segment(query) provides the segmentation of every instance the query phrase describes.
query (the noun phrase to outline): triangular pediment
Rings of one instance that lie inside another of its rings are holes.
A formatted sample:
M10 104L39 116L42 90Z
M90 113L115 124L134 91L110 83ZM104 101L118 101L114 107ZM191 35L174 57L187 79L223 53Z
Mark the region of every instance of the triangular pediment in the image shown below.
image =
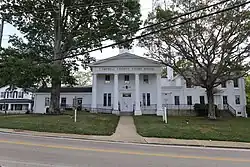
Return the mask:
M159 62L142 57L129 53L123 53L116 56L101 60L98 61L90 65L90 66L95 67L109 67L120 66L118 67L127 66L138 66L136 67L142 66L146 66L159 67L161 66Z

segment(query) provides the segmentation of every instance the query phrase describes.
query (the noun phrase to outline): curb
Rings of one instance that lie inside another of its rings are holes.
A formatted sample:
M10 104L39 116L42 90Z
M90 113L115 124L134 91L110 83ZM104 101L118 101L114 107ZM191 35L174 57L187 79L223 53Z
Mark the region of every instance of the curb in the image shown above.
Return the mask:
M147 142L147 144L159 145L160 147L160 145L173 146L177 146L186 147L184 146L189 147L198 147L203 148L201 147L206 148L217 148L232 149L239 149L250 150L250 147L239 147L227 146L223 146L215 145L217 146L213 145L215 146L211 145L202 145L196 144L198 145L194 144L178 144L172 143L174 144L163 143Z
M211 148L215 148L234 149L241 149L250 150L250 147L245 147L241 146L237 147L232 146L214 145L210 145L192 144L186 144L164 143L158 142L160 143L154 142L149 142L145 139L143 137L144 142L128 141L117 140L107 139L102 139L83 137L73 137L65 136L47 135L33 134L29 132L28 133L22 132L15 132L14 129L9 129L5 131L4 130L0 130L0 133L7 134L23 135L28 136L39 137L54 138L65 139L80 140L95 141L106 142L117 143L136 144L145 144L145 145L149 144L161 146L173 146L190 147ZM112 137L110 136L104 136L107 137ZM36 132L35 130L34 132Z

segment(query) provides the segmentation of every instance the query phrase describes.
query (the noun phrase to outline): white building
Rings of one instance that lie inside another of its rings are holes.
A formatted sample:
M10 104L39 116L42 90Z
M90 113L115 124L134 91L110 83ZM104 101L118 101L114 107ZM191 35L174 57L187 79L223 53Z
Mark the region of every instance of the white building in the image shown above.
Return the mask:
M120 114L133 113L134 115L153 114L162 115L163 106L167 106L173 112L181 110L188 110L193 109L193 105L197 103L207 103L206 93L203 88L190 86L181 76L173 76L173 70L168 67L168 78L161 78L162 67L158 62L128 53L122 53L117 56L101 60L91 64L92 73L93 73L92 87L80 88L61 88L61 105L64 106L72 105L75 97L78 99L78 104L84 107L93 109L91 111L102 110L109 111L115 114ZM227 108L231 112L238 116L246 116L246 99L244 78L233 81L229 81L224 85L217 88L221 91L215 95L215 102L219 109ZM50 95L50 90L40 89L35 95L34 113L45 113L49 103Z
M9 86L5 86L0 88L0 112L3 113L7 112L8 113L24 113L28 111L31 111L33 106L33 99L32 92L21 88L8 89L11 87Z

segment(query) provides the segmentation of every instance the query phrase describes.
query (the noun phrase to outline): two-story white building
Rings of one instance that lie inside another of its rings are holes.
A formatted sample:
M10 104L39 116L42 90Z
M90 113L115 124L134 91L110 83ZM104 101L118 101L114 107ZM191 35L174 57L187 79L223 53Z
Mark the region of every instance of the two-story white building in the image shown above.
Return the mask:
M10 113L24 113L28 111L32 111L33 103L33 96L31 91L25 90L21 88L18 88L10 89L10 86L5 86L0 88L0 112L5 113L5 112Z
M95 62L91 66L93 76L92 83L92 88L61 88L61 104L67 104L72 106L73 99L78 99L78 104L90 109L94 112L96 109L103 110L109 110L114 114L124 114L128 113L136 115L151 114L162 115L164 106L166 106L174 112L175 111L193 109L193 105L197 103L205 104L207 101L205 90L199 87L193 87L187 83L180 75L174 76L172 68L168 68L168 78L161 78L162 66L158 62L129 53L122 53L122 54ZM229 81L218 88L220 91L215 96L215 102L220 109L223 109L226 105L236 116L246 116L246 99L244 78L241 78L234 81ZM35 101L34 112L40 113L44 113L48 107L50 96L50 90L45 91L41 89L35 93Z

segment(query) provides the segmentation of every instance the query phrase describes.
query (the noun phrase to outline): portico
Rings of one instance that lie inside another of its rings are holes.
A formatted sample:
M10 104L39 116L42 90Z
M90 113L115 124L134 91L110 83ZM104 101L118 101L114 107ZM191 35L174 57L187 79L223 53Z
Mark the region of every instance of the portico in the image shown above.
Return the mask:
M93 77L92 84L92 108L98 108L98 106L112 108L114 114L119 114L122 112L129 112L134 113L134 115L143 115L142 106L149 107L155 105L156 113L157 115L161 115L162 111L161 92L161 66L157 62L150 60L128 53L124 53L117 56L99 61L91 65Z

